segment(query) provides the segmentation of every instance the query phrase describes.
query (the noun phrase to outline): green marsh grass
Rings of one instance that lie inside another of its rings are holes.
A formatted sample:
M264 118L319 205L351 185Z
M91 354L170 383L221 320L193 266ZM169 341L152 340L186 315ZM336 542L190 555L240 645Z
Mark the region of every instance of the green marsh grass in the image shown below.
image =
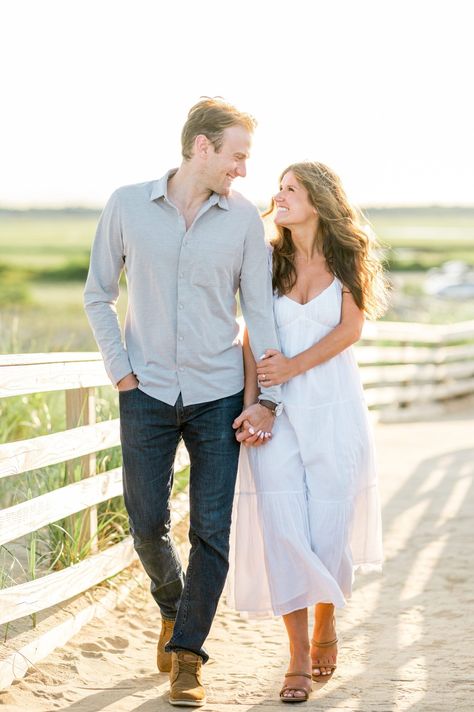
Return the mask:
M13 212L0 210L0 353L56 351L78 351L97 350L82 305L82 295L90 249L100 212L86 210ZM370 207L364 211L385 248L387 264L397 285L393 306L385 318L427 322L445 319L450 322L473 317L473 305L450 302L445 306L435 300L415 299L413 294L405 298L404 283L422 282L425 271L448 260L459 259L474 265L474 208L427 208L378 209ZM122 281L118 310L123 322L126 306L126 288Z

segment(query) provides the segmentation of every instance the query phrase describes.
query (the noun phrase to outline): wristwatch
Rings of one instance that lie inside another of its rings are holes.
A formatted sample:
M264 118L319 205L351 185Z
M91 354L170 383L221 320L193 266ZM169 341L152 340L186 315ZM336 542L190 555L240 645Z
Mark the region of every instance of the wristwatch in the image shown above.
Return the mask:
M274 416L278 417L282 413L283 409L283 403L276 403L272 401L264 399L259 399L259 403L263 406L270 410Z

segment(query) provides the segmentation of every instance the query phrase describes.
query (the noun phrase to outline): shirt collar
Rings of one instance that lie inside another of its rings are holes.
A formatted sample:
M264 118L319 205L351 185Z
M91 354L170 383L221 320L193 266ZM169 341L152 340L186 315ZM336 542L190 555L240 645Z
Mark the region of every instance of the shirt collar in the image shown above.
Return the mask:
M153 182L152 188L150 196L150 201L153 201L163 197L167 199L167 186L169 178L177 172L177 167L169 170L159 179ZM226 196L213 192L209 199L209 205L211 206L216 204L221 208L225 210L229 209L228 201Z

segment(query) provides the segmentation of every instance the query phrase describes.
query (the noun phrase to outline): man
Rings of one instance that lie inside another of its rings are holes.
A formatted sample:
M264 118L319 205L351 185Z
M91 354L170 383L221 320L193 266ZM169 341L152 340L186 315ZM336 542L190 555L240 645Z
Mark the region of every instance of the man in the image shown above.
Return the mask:
M230 188L236 176L245 176L255 119L218 99L204 99L191 108L182 132L182 163L178 169L170 170L160 180L119 188L111 197L102 214L94 242L85 293L85 308L110 378L119 391L123 461L124 495L136 550L151 580L151 592L161 610L162 627L156 660L161 671L171 671L170 703L194 706L205 704L205 692L201 682L201 663L209 658L203 646L209 632L228 569L229 531L239 448L231 425L242 410L243 371L241 346L237 339L236 294L238 290L253 352L257 359L268 348L279 348L273 323L271 283L261 220L256 207ZM190 557L185 578L170 533L169 497L172 485L174 455L181 437L190 455ZM279 388L262 389L261 401L246 409L242 439L255 432L271 433L280 395ZM127 273L128 307L123 342L115 306L119 293L119 278L123 269Z

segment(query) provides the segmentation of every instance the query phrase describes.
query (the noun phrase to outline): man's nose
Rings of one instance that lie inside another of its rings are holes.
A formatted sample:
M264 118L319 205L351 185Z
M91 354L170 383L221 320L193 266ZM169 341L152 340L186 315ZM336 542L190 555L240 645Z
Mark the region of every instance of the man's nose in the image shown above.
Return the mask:
M245 177L246 175L246 164L244 163L240 163L237 168L237 174L241 177Z

